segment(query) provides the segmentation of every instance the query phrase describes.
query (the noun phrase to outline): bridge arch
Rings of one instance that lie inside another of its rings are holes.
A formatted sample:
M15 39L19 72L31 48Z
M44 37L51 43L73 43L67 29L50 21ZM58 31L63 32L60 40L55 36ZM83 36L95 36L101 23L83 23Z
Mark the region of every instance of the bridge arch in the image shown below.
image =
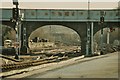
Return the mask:
M86 45L85 47L86 41L86 23L82 22L30 22L26 23L26 25L23 25L26 27L27 33L27 41L28 39L29 38L31 33L38 28L46 25L61 25L69 28L75 31L76 32L77 32L81 39L81 50L82 54L85 54L86 49L85 51L86 47L85 49ZM27 43L28 45L28 42Z
M101 30L102 29L103 29L103 43L107 44L107 29L110 28L108 29L113 28L115 28L115 31L111 32L114 33L115 36L114 37L112 36L110 36L109 40L110 39L109 41L111 45L113 43L113 39L116 40L114 39L119 40L120 40L120 37L119 39L118 34L120 29L120 25L119 27L118 22L113 22L115 23L110 22L106 22L102 25L104 26L102 28L101 25L100 23L94 23L94 34L93 32L94 36L94 42L97 43L99 49L100 45L100 40L101 36L100 38ZM111 35L113 34L109 34ZM115 35L115 34L116 34L117 35ZM114 38L111 38L112 37Z
M106 28L120 28L119 22L105 22L102 27L101 24L98 22L94 22L94 34L93 32L94 35L103 28L103 29Z
M0 43L1 41L0 45L4 46L4 40L9 39L13 41L14 43L15 39L15 35L16 33L13 27L10 26L5 24L0 24L1 28L0 29L1 29L0 33L1 33L0 37L1 37L0 41L1 39Z
M109 29L109 33L110 37L109 40L110 38L110 44L112 44L115 39L118 39L119 41L119 36L118 38L119 34L118 36L119 30L120 28L116 27L111 27L112 28L114 29L111 33L110 28L110 27L104 27L103 30L103 43L107 43L107 33ZM97 31L94 35L94 40L98 42L97 43L101 44L100 43L100 41L101 29Z
M73 45L78 46L80 46L80 40L81 42L80 36L77 32L72 29L65 26L57 25L45 25L47 26L43 26L39 27L31 33L28 39L28 44L30 45L28 45L32 50L33 46L32 48L30 40L36 38L34 37L39 37L40 40L43 39L47 40L49 42L56 43L54 42L59 42L64 43L62 44L66 46L69 45L75 46Z

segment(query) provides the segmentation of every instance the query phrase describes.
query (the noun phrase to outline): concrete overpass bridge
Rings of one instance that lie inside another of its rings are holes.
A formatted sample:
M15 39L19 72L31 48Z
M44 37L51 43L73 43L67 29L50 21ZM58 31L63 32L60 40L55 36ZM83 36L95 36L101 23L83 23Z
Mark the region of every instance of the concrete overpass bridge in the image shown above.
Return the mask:
M26 52L26 51L25 47L28 46L28 39L31 33L38 28L39 28L46 25L61 25L72 29L78 33L81 39L81 43L82 53L85 54L86 52L87 33L88 14L88 10L66 10L58 9L60 10L52 9L21 9L20 12L23 13L24 13L24 18L22 22L22 30L21 30L23 34L21 36L21 45L23 49L22 50ZM90 17L89 22L90 24L93 23L93 34L94 34L98 31L103 28L109 27L115 27L120 28L119 21L120 23L120 13L117 8L113 10L91 10L89 11L90 15L89 15ZM0 12L0 15L2 15L1 19L3 25L7 25L14 28L15 24L10 21L10 18L12 18L12 9L0 9L2 10L2 14ZM106 15L105 13L104 19L105 18L104 22L103 27L101 27L100 20L101 15L101 11L105 11Z

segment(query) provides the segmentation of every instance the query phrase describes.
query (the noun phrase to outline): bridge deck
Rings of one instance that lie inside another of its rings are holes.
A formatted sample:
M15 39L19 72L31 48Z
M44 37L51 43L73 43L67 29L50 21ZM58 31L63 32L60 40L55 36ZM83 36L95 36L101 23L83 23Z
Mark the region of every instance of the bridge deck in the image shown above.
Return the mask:
M88 21L88 10L65 10L59 9L61 10L53 9L21 9L20 12L23 13L24 13L24 21L75 21L73 22L78 21L83 22ZM113 9L115 10L104 10L106 12L105 17L105 21L118 22L119 17L120 19L120 14L117 9ZM12 19L12 9L0 9L2 10L2 14L1 12L0 15L3 15L0 18L1 19L3 20L1 21L9 21L10 19L11 17ZM90 21L94 21L94 22L98 21L96 22L100 21L100 17L101 15L100 13L102 10L90 10Z

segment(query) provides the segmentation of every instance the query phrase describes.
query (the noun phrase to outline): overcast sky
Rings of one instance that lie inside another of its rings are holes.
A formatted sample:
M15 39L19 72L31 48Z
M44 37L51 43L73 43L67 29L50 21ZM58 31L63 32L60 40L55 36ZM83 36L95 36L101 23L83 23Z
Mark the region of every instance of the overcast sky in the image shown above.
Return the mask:
M28 9L87 9L88 5L88 0L18 0L19 2L19 8ZM119 0L90 0L90 9L114 9L118 7L118 4ZM14 7L12 3L12 0L1 0L1 3L0 8L12 8Z

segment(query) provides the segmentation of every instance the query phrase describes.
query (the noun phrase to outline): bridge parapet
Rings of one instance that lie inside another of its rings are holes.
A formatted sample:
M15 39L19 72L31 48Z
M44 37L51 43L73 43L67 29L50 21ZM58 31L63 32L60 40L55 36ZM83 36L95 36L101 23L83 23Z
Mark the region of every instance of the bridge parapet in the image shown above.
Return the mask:
M61 10L53 9L21 9L21 13L24 13L24 21L75 21L73 22L78 21L83 22L88 21L87 17L88 15L88 11L86 10L65 10L59 9ZM113 9L115 10L104 10L106 12L105 17L105 21L108 22L118 22L118 20L120 17L120 12L119 14L118 9ZM90 10L90 21L97 22L101 21L100 20L100 12L103 11L103 10ZM0 19L2 19L2 21L9 21L10 19L11 17L12 19L12 9L2 9L2 17Z

